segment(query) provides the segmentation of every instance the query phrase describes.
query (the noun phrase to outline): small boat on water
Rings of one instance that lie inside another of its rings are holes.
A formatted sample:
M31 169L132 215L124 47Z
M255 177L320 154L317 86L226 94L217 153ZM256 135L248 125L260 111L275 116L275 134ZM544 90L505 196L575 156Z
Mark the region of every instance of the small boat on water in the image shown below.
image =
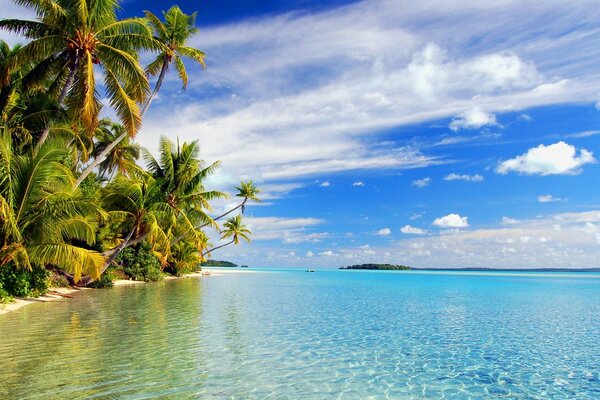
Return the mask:
M315 270L313 269L307 269L306 272L315 272Z

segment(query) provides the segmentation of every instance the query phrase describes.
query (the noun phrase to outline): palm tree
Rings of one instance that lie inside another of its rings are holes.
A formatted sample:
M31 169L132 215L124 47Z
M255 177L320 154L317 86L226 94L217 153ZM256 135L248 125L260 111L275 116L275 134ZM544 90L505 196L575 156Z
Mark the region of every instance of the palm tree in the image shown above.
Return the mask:
M237 192L236 197L244 198L240 204L224 213L212 219L216 221L241 208L242 215L244 213L247 201L250 200L257 202L262 202L258 196L261 190L254 186L252 180L247 182L240 182L240 186L236 187Z
M225 224L221 235L221 239L231 238L231 241L227 242L226 243L208 250L203 253L202 256L208 255L211 252L232 244L238 245L240 242L240 238L250 242L249 234L250 236L251 232L246 226L247 225L242 224L242 219L241 215L237 215L234 217L229 218Z
M141 115L145 114L162 85L170 64L174 62L184 89L188 86L188 75L182 57L188 58L198 63L205 68L205 54L199 50L186 45L187 40L198 31L195 22L196 13L189 15L184 14L178 6L173 6L167 12L163 12L165 19L165 24L150 11L145 11L146 17L155 32L155 41L162 43L162 49L155 60L145 69L148 76L158 76L157 81L154 89L143 108ZM78 185L103 161L110 152L126 135L122 134L113 141L111 145L107 146L83 172L77 181Z
M30 269L32 264L44 267L57 267L73 275L73 279L76 283L83 274L98 278L105 259L99 253L85 247L94 245L96 228L95 221L98 215L103 216L103 211L72 187L74 179L71 171L63 165L63 160L69 155L64 142L48 141L42 146L37 153L21 156L14 154L10 136L3 133L0 137L0 267L10 263L21 269Z
M99 176L104 179L108 173L110 175L109 180L117 172L128 177L133 172L139 170L136 161L140 155L140 146L131 142L128 137L113 148L104 160L99 166ZM125 132L124 126L106 119L102 119L100 123L92 156L96 157L119 136Z
M205 61L205 53L199 50L185 45L188 39L199 31L195 25L196 13L189 15L185 14L177 5L173 5L167 12L163 12L165 24L154 14L149 11L145 11L146 17L153 28L157 39L165 46L165 50L159 54L156 58L146 69L147 74L155 77L158 73L158 78L152 94L148 99L143 109L142 116L148 108L161 87L170 64L174 62L178 73L183 85L183 89L187 88L188 78L187 72L183 62L182 57L188 58L200 64L202 68L206 68Z
M169 207L161 201L160 188L155 180L147 174L136 179L119 176L103 189L102 203L113 225L117 228L115 232L122 237L114 239L115 246L102 254L107 258L100 272L103 273L124 249L144 241L148 242L164 264L169 254L170 245L167 234L163 228L170 218Z
M138 61L137 51L143 49L162 51L162 45L153 38L147 22L142 19L130 19L118 20L116 14L118 0L93 1L89 0L14 0L18 4L30 7L37 13L37 21L7 19L0 21L0 28L25 36L30 42L25 45L12 57L8 67L8 72L27 63L35 63L34 67L25 79L29 81L52 78L49 92L56 92L59 106L65 104L90 132L96 127L100 103L96 87L95 74L96 66L100 66L103 72L107 96L130 136L134 135L140 127L141 119L138 103L143 103L149 92L149 83ZM37 141L36 150L47 140L50 128L48 124Z
M160 144L160 156L158 161L146 150L144 154L148 170L158 184L165 203L171 207L177 220L176 226L178 233L173 230L175 236L174 244L187 235L194 239L198 234L198 227L215 224L206 211L211 210L210 201L217 198L226 197L224 193L217 191L207 191L203 184L207 177L216 171L221 163L215 162L209 165L199 158L199 146L197 141L185 142L180 146L175 144L165 137L161 137Z

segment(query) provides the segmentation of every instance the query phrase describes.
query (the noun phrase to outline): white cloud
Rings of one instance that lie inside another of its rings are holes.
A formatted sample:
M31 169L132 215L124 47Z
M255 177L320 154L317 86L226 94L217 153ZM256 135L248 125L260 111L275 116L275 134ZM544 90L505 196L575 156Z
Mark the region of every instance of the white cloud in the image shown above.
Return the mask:
M409 225L406 225L400 229L403 234L419 235L423 235L427 233L426 231L422 229L417 227L413 227Z
M442 217L434 219L433 225L442 228L465 228L469 226L468 217L463 217L458 214L452 213Z
M431 179L428 177L426 178L415 180L412 182L413 186L415 186L418 188L422 188L426 187L431 183Z
M384 236L390 235L391 233L391 229L387 228L383 228L377 231L377 235Z
M538 196L538 202L543 203L553 202L562 201L562 199L553 197L553 195L549 194L545 195L542 195Z
M518 224L519 222L518 220L514 218L508 217L504 216L506 217L503 217L501 223L504 225L511 225Z
M450 181L461 180L471 182L480 182L484 180L483 176L482 176L478 174L473 175L461 174L451 173L443 178L445 179L443 180Z
M307 232L308 229L324 223L324 221L316 218L291 218L269 217L246 217L245 221L252 233L252 238L254 241L269 240L280 240L285 243L319 242L329 234L325 232L316 233L314 232Z
M320 251L319 255L327 257L332 257L337 256L337 254L330 250L325 251L321 252Z
M575 147L561 141L547 146L542 144L534 148L529 149L526 153L515 158L504 161L497 167L496 171L501 174L506 174L510 172L517 172L526 174L547 175L562 174L575 175L580 173L583 165L596 162L592 152L582 148L578 151Z
M424 213L414 213L410 215L409 219L411 220L415 220L420 218L423 217Z
M363 182L362 181L358 181L356 182L355 182L351 185L354 186L359 187L363 187L365 186Z
M323 187L327 187L331 186L331 183L328 181L324 181L326 182L323 182L318 186Z
M496 117L493 113L489 113L483 110L479 107L475 107L464 112L451 121L449 128L454 131L457 131L461 129L478 129L485 126L493 126L498 125Z
M308 251L306 254L306 257L311 258L315 255L314 254L312 251Z

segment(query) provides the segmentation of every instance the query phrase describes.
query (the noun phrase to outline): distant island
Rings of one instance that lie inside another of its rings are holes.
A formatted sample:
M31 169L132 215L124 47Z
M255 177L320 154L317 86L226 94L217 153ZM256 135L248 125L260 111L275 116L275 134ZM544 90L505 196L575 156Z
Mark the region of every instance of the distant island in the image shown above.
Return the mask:
M225 267L237 267L238 265L234 263L228 261L216 260L208 260L201 262L201 266Z
M348 266L344 267L340 267L339 269L346 270L411 270L411 268L407 266L400 265L384 264L359 264L357 265Z

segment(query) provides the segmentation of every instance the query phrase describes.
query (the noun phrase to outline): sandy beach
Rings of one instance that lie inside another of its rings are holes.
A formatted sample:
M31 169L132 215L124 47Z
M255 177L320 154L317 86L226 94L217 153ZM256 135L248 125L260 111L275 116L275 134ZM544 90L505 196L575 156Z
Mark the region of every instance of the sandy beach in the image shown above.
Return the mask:
M70 298L71 295L82 290L93 290L90 288L74 288L69 287L65 288L53 288L47 293L39 297L15 298L13 302L4 305L0 305L0 315L17 310L27 305L42 302L49 302L58 301ZM255 271L241 270L236 268L229 270L218 270L206 269L202 271L183 275L179 277L173 276L166 276L163 280L168 281L189 278L207 277L213 275L220 275L246 273L257 273L260 271ZM113 287L132 286L147 284L147 282L122 279L113 281Z

